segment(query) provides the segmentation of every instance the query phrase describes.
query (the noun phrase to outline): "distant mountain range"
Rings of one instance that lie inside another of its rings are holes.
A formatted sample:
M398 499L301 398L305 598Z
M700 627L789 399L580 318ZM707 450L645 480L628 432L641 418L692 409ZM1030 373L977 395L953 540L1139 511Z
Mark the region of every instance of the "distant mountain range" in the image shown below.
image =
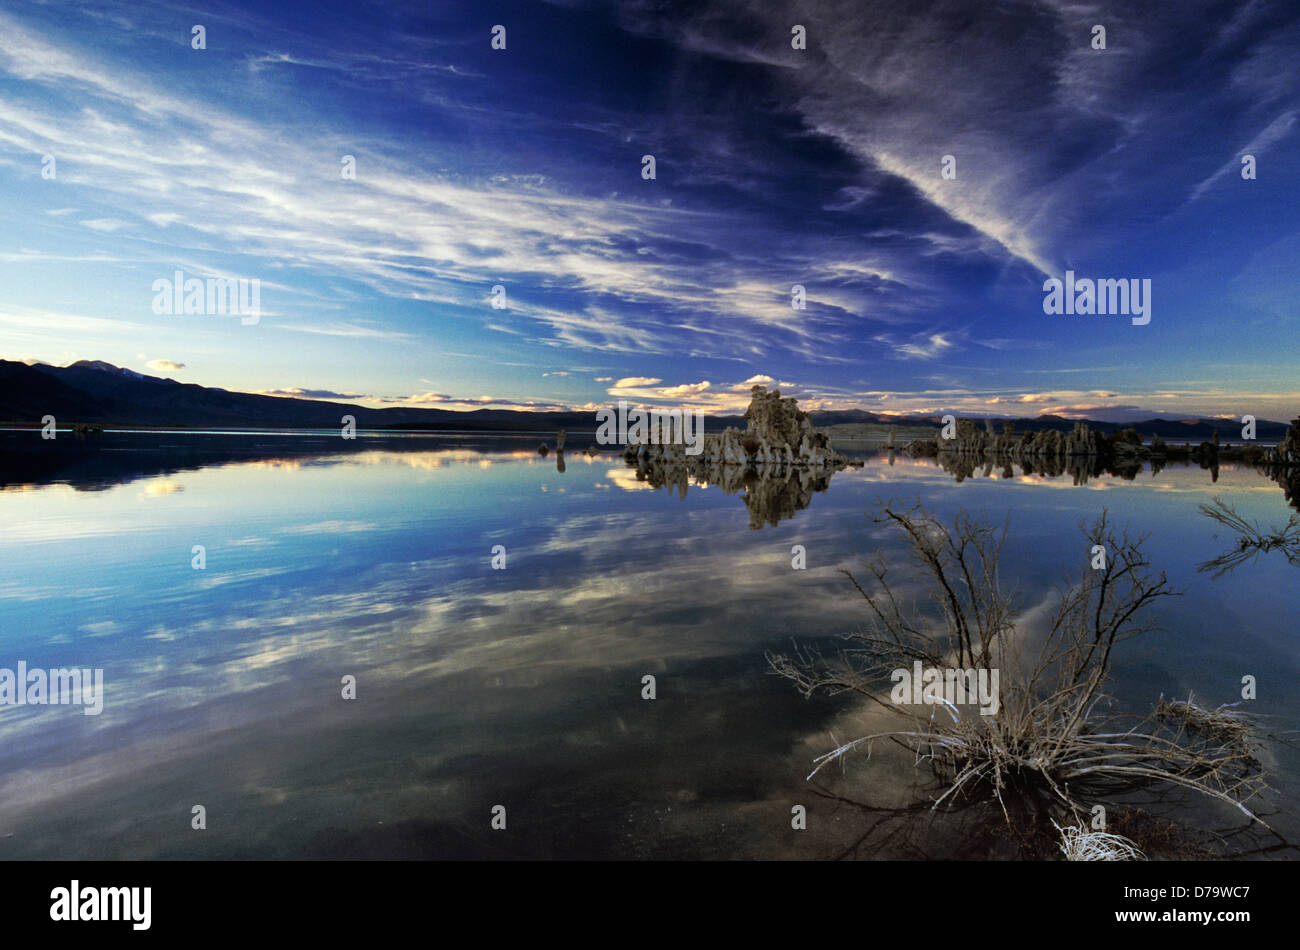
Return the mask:
M64 367L0 360L0 420L38 425L44 415L52 415L61 423L89 423L114 426L281 428L332 428L340 426L342 415L354 415L358 428L426 429L433 430L553 432L560 428L581 432L597 428L592 411L538 412L484 409L469 411L410 408L373 409L344 403L234 392L147 375L100 361L80 361ZM1182 420L1154 418L1143 422L1123 423L1087 420L1092 427L1107 432L1130 427L1145 435L1180 440L1208 440L1216 429L1224 441L1239 441L1241 426L1236 420L1199 418ZM939 415L886 416L863 410L812 411L812 421L820 427L842 424L896 424L914 426L938 426ZM1031 418L1008 417L1020 431L1072 428L1076 420L1050 415ZM1257 439L1266 442L1281 440L1287 428L1285 423L1257 420ZM728 425L744 426L743 419L733 416L706 416L706 427L715 432Z

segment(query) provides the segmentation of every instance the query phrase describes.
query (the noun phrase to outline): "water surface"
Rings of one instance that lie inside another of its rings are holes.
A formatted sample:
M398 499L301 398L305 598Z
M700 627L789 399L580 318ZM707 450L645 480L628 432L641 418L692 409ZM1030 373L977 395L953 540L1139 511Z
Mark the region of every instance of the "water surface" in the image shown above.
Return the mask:
M1030 614L1085 554L1079 528L1102 512L1149 539L1146 549L1184 595L1161 604L1162 631L1128 644L1112 690L1122 707L1145 711L1161 694L1216 704L1237 701L1243 674L1259 677L1253 711L1278 730L1296 729L1298 568L1266 556L1217 581L1196 566L1232 543L1196 506L1220 495L1253 520L1282 524L1290 512L1279 486L1249 467L1144 469L1134 479L992 473L958 480L932 462L869 453L772 525L718 486L652 487L612 454L539 457L536 437L360 438L343 449L337 436L106 434L100 443L31 448L35 433L9 434L0 484L0 667L103 667L106 708L97 718L72 707L0 707L0 857L27 858L601 857L821 858L842 855L872 824L856 807L818 794L805 780L813 758L853 734L858 712L845 698L805 700L766 667L765 652L862 629L862 604L838 570L879 549L901 554L897 538L865 517L880 501L921 502L945 518L961 508L1010 522L1003 580ZM878 857L984 856L961 825L923 818L902 838L872 841L855 853ZM836 794L899 803L917 777L893 764L861 762L827 786ZM1295 838L1296 751L1271 743L1273 827ZM1230 830L1230 814L1192 809L1202 826ZM809 831L790 830L791 805L809 808ZM492 806L506 806L507 830L490 829ZM207 830L190 828L194 804L206 808ZM792 546L805 546L807 570L792 570ZM356 677L357 699L342 699L342 677ZM643 676L655 676L657 699L642 699ZM505 547L506 569L492 569L493 546ZM205 547L206 569L193 569L194 545Z

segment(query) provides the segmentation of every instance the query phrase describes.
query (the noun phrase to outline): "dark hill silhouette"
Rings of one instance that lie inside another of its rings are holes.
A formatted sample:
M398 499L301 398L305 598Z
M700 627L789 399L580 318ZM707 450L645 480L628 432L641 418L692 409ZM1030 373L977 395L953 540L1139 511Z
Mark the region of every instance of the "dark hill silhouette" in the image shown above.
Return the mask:
M395 407L376 409L340 402L235 392L143 374L101 361L80 361L65 367L0 360L0 420L36 425L44 415L54 415L60 424L85 423L124 427L136 426L190 428L336 428L344 415L353 415L359 428L544 432L562 428L586 432L596 429L594 413L587 411L538 412L496 409L465 411ZM1092 427L1106 433L1131 427L1146 437L1156 435L1175 440L1208 440L1216 430L1224 441L1238 441L1241 423L1228 419L1154 419L1134 424L1087 420ZM820 427L841 424L887 424L939 426L939 415L886 416L860 409L810 412L813 423ZM1018 431L1049 429L1071 430L1076 420L1044 414L1034 418L1011 418ZM1282 439L1287 425L1262 419L1257 422L1257 438L1264 443ZM743 429L746 421L738 415L706 416L707 429L715 432L731 424ZM1005 418L994 419L999 429Z

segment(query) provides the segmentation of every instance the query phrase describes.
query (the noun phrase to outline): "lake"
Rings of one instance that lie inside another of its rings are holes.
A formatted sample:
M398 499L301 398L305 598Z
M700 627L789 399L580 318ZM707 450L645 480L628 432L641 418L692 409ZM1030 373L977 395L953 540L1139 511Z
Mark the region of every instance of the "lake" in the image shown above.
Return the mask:
M881 501L920 502L945 519L964 509L1010 525L1001 576L1029 618L1088 554L1080 528L1106 509L1117 524L1149 537L1145 549L1182 595L1159 604L1160 630L1125 644L1111 689L1116 707L1145 711L1162 695L1214 705L1239 701L1243 675L1258 678L1258 698L1242 705L1275 734L1295 730L1300 681L1298 568L1272 553L1218 579L1196 568L1234 540L1196 507L1218 496L1263 525L1282 525L1292 511L1277 484L1250 466L1144 468L1134 478L982 472L959 481L934 463L861 447L850 453L865 464L834 473L824 491L784 492L775 510L717 486L652 486L613 453L539 457L536 436L361 437L345 445L335 434L119 433L41 445L37 432L4 433L0 504L0 668L103 668L103 713L89 717L77 706L0 706L0 856L11 859L524 858L931 858L999 856L1001 845L972 830L987 815L938 815L908 807L921 773L884 755L806 782L813 758L856 734L862 710L848 697L805 699L769 669L765 654L863 629L866 608L840 570L877 551L901 558L900 539L867 517ZM1300 752L1283 740L1265 746L1273 790L1262 808L1281 838L1241 830L1242 816L1194 801L1134 801L1226 837L1229 851L1291 858ZM791 807L807 807L808 830L791 829ZM806 570L792 569L793 546L806 549ZM505 829L491 827L496 805L504 806ZM344 677L355 677L355 699L344 698ZM654 676L655 699L643 699L645 677ZM194 806L202 806L206 828L194 829Z

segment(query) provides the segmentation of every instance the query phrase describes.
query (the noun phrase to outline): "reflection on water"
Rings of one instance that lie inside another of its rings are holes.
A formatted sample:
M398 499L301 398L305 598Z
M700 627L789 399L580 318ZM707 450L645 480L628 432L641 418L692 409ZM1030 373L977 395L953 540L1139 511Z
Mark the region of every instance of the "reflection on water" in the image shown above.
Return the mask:
M729 465L716 463L704 466L705 476L696 475L684 464L666 464L656 460L649 463L639 461L628 466L635 469L635 478L657 489L666 488L675 489L679 498L686 499L689 484L701 489L715 486L728 495L743 493L741 497L749 513L750 529L760 529L766 524L774 527L809 506L815 493L827 490L835 470L828 466L808 467L777 461L754 465Z
M96 447L6 446L0 471L0 614L6 641L0 667L103 667L106 708L97 718L66 707L0 707L0 857L226 858L395 856L826 857L841 853L871 828L871 817L819 796L804 780L813 758L864 725L865 712L842 700L804 701L765 669L764 652L861 628L860 602L836 570L896 541L863 517L881 499L921 500L942 518L962 507L1012 521L1004 575L1030 625L1063 568L1078 564L1078 525L1106 506L1118 522L1152 534L1150 554L1184 592L1162 616L1164 631L1135 642L1115 682L1116 702L1145 710L1161 694L1232 703L1244 673L1261 677L1255 711L1279 730L1293 728L1300 669L1294 638L1299 597L1292 566L1266 556L1219 582L1195 569L1229 540L1196 506L1218 495L1264 525L1287 520L1286 498L1265 472L1224 464L1216 481L1197 467L1075 477L1025 470L966 473L961 484L934 462L870 453L826 481L783 472L745 473L687 486L630 469L613 453L591 456L570 441L563 466L536 453L536 438L365 439L106 433ZM903 839L866 839L870 856L982 856L959 822L925 818ZM835 779L834 791L903 807L918 773L881 755ZM1294 837L1295 750L1281 744L1268 752L1277 792L1271 824ZM808 831L790 831L791 805L808 807ZM508 831L489 829L492 805L507 805ZM190 830L192 805L207 807L208 830ZM656 676L657 699L641 699L642 676ZM791 547L805 546L807 570L792 570ZM357 699L342 699L340 679L357 677ZM194 546L205 547L206 569L192 568ZM505 570L491 566L496 545L505 548ZM1231 824L1214 812L1205 827Z
M729 496L743 492L742 498L748 510L750 527L757 530L790 518L810 505L814 494L828 490L836 470L828 467L809 468L777 462L757 465L728 465L716 463L705 466L703 476L688 465L639 460L627 463L638 481L657 489L668 488L684 500L691 485L701 488L716 486ZM1054 479L1068 476L1072 485L1081 487L1098 478L1133 481L1145 472L1155 479L1169 465L1162 457L1146 462L1128 458L1103 462L1095 456L1052 456L995 459L971 454L942 453L922 463L938 466L960 484L969 478L1032 479L1039 476ZM1282 489L1287 503L1300 510L1300 472L1293 466L1261 465L1242 467L1273 479ZM1218 484L1221 464L1216 458L1200 463L1174 463L1180 468L1202 470L1210 484ZM892 447L864 453L866 458L883 457L889 466L897 465L898 453ZM558 469L563 472L562 452ZM860 459L852 464L860 466L865 463Z
M1264 468L1272 479L1279 484L1283 491L1289 505L1296 510L1300 510L1300 466L1290 465L1292 466L1271 465Z
M1095 456L1025 456L1014 459L1004 456L998 459L966 453L940 453L931 460L959 482L975 476L1009 479L1017 477L1016 468L1022 476L1042 475L1052 478L1069 476L1074 485L1085 485L1092 479L1104 476L1132 481L1145 473L1156 478L1170 463L1159 457L1147 462L1131 458L1120 458L1104 462ZM1287 504L1300 510L1300 467L1272 464L1244 466L1273 480L1281 488ZM1203 461L1171 463L1178 467L1193 467L1205 472L1210 483L1218 483L1222 463L1216 456Z

